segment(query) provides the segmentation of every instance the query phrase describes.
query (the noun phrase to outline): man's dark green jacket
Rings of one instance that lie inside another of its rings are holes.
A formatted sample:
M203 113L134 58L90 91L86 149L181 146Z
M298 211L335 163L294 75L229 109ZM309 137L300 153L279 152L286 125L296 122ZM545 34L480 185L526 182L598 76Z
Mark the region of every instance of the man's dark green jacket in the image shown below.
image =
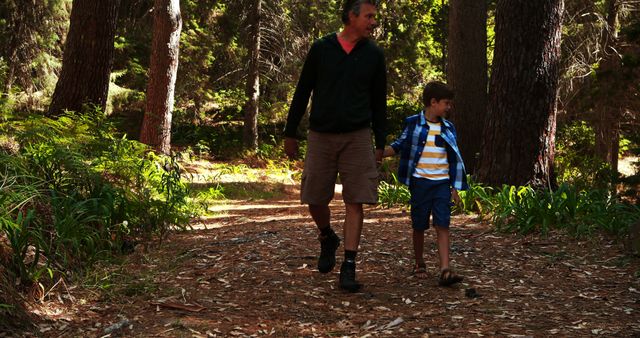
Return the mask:
M348 55L338 42L336 33L332 33L314 42L306 58L290 108L284 134L288 137L297 137L297 128L306 110L309 99L313 91L313 96L309 120L310 124L309 129L317 132L334 133L343 133L362 129L371 126L375 136L376 149L384 149L386 133L386 68L383 51L373 41L366 39L360 40Z

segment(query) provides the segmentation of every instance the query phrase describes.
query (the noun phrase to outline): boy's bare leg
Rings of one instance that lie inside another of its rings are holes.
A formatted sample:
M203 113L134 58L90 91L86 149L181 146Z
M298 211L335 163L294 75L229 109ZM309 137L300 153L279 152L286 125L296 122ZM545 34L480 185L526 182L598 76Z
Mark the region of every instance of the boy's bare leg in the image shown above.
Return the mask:
M435 225L437 236L437 241L438 251L440 263L440 270L449 269L449 252L450 238L449 229L445 228Z
M439 286L449 286L462 281L464 277L457 274L450 269L449 265L450 239L449 240L450 234L449 229L437 226L435 226L437 234L438 248L439 255L440 261L440 265L441 273L439 279Z
M413 240L413 245L415 260L414 275L418 278L422 279L427 277L426 270L426 265L424 261L424 230L418 230L414 229L412 238Z
M361 233L363 225L364 213L362 204L345 203L346 213L344 228L344 246L345 250L352 251L358 251Z

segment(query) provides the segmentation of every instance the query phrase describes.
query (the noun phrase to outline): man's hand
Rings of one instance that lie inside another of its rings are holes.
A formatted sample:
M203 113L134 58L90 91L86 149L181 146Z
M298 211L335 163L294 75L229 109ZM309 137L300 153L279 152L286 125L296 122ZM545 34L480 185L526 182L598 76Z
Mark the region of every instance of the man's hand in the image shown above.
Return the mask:
M375 160L377 165L380 165L382 163L383 155L384 150L382 149L376 149L375 154Z
M461 203L461 199L458 193L457 189L453 188L451 190L451 195L453 200L456 205L460 205Z
M297 158L298 154L298 140L294 138L286 137L284 143L284 151L288 158L292 160Z

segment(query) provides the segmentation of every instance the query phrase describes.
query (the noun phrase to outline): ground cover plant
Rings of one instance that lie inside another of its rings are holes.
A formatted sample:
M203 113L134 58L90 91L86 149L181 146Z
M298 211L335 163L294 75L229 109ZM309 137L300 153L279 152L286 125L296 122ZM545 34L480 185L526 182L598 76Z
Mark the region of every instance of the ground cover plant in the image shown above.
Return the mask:
M60 278L73 278L73 271L80 271L93 261L131 250L135 242L143 240L162 239L171 228L183 228L196 210L188 201L189 191L181 176L181 169L175 158L155 155L146 146L118 135L102 112L97 109L90 114L68 113L55 120L39 117L8 121L0 126L4 134L13 135L11 139L6 139L0 153L0 244L6 264L4 273L22 289L32 290L37 298L42 297L43 285L50 285ZM5 306L4 311L12 309Z

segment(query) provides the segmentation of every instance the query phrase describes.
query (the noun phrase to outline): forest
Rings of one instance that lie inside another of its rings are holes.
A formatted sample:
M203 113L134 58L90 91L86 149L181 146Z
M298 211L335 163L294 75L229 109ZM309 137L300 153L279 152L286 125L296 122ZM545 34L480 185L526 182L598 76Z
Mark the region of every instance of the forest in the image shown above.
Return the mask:
M442 294L402 275L409 259L409 192L396 175L398 159L386 159L379 169L378 204L366 210L362 265L371 286L367 293L341 296L313 271L316 235L298 195L304 160L308 115L301 124L301 154L294 160L285 156L283 132L293 95L308 51L315 40L341 29L341 0L2 0L0 8L0 337L9 336L298 336L402 336L549 335L578 336L639 334L640 234L640 0L379 0L373 39L385 53L387 77L387 145L401 133L404 119L423 110L420 95L427 81L445 81L455 92L454 109L448 117L455 125L470 184L452 213L454 262L471 277L461 290ZM532 311L517 307L529 299ZM339 219L342 204L331 205ZM564 312L561 304L570 304L573 311Z

